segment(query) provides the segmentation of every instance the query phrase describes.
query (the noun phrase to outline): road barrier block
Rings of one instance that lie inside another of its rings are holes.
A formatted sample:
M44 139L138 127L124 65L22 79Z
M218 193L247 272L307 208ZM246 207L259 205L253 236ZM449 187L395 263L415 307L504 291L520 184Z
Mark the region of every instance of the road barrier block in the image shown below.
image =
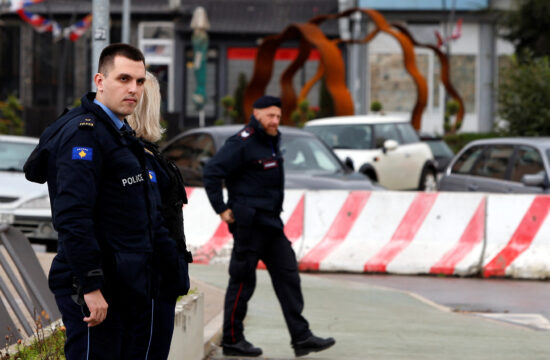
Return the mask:
M516 278L527 278L542 279L550 277L550 220L548 216L550 208L550 196L520 195L488 195L487 228L487 242L483 262L483 277L497 277L508 276Z

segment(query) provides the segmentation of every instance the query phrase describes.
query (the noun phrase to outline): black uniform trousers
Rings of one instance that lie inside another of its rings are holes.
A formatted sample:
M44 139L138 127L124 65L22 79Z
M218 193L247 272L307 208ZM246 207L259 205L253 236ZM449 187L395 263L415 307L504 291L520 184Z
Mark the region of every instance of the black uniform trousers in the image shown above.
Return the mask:
M86 305L78 305L71 295L56 296L56 302L61 313L63 322L66 328L66 341L64 349L67 360L124 360L153 359L149 353L151 333L150 308L151 304L129 304L122 306L109 303L109 307L107 311L107 316L103 322L93 327L88 327L83 318L89 313Z
M268 226L255 224L246 227L231 224L230 228L234 238L234 244L229 267L230 277L225 299L223 338L223 343L232 344L244 339L243 330L243 321L246 315L248 302L254 291L256 283L256 267L260 259L264 262L271 278L274 289L282 309L285 320L293 343L307 338L312 334L307 321L302 315L304 304L301 288L296 258L290 242L285 235L282 229Z

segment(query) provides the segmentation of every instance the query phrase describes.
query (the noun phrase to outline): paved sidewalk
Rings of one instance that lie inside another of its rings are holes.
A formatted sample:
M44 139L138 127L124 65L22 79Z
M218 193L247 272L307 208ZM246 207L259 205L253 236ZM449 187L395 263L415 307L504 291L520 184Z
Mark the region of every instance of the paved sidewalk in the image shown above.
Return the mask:
M454 359L545 360L550 359L550 333L526 328L462 313L455 313L410 293L344 280L329 279L313 274L301 274L305 302L305 315L315 333L320 336L334 336L338 344L326 351L309 355L304 358L325 359ZM263 359L293 359L294 355L290 345L290 339L268 275L266 271L258 271L257 287L249 306L245 334L248 340L264 349ZM192 265L189 270L193 278L201 283L224 289L228 280L227 265ZM210 359L224 359L219 346L210 355ZM205 300L213 302L206 293Z

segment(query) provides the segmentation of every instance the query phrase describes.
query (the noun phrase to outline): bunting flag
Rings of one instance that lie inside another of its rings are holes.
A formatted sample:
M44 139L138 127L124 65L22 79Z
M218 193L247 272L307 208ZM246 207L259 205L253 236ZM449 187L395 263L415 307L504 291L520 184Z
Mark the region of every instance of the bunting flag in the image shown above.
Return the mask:
M36 31L41 33L46 32L52 32L55 41L59 40L62 34L65 38L69 38L73 42L79 39L88 29L92 23L92 17L91 13L76 23L64 29L62 29L60 25L56 21L48 19L40 15L32 13L24 9L27 6L41 2L44 0L16 0L11 3L11 9L19 15L21 19L30 24Z
M57 28L60 32L60 26L54 21L48 19L36 14L31 13L22 8L16 11L20 17L22 19L26 22L30 24L34 29L40 33L50 31L54 32Z
M79 21L72 25L64 29L64 36L69 38L73 42L79 39L88 29L92 23L92 15L90 14L85 17Z
M459 39L461 37L462 33L462 25L463 19L459 18L455 27L452 32L452 34L448 37L444 39L442 35L438 32L440 31L435 31L435 34L437 42L437 47L440 47L450 41Z
M44 0L11 0L10 7L10 11L12 12L16 12L21 9L29 5L30 5L42 2Z

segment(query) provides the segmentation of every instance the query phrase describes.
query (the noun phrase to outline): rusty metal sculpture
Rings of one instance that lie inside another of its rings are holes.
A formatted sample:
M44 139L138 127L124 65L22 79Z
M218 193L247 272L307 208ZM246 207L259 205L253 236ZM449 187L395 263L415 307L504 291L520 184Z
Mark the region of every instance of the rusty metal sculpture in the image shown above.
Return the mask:
M442 67L441 80L449 93L459 104L459 109L453 129L457 128L464 116L464 108L462 100L450 82L448 59L436 46L418 43L405 28L397 24L389 24L379 12L369 9L352 8L341 13L317 16L309 20L308 24L294 24L285 29L281 34L266 38L258 49L253 76L246 90L243 104L247 117L250 116L252 104L255 99L263 94L271 77L275 52L283 41L300 38L299 54L285 70L280 78L283 113L282 124L290 124L290 113L296 108L296 104L305 98L315 84L325 75L327 88L333 99L335 115L353 115L353 103L344 81L344 66L337 45L341 43L367 43L381 32L391 35L398 41L403 51L405 68L412 78L417 89L417 96L416 103L411 116L411 122L415 129L420 130L422 114L427 104L427 82L417 68L414 50L415 46L431 48L437 55ZM358 11L367 15L375 23L376 28L362 39L356 40L344 40L340 39L328 40L318 28L323 22L349 16ZM297 98L293 85L292 80L297 71L303 67L312 49L312 44L318 49L321 55L321 59L316 74L303 86Z
M245 91L243 105L247 119L251 114L253 101L263 95L272 74L275 52L283 41L300 39L300 54L291 68L284 73L281 80L282 96L282 124L290 124L290 113L296 108L296 96L291 81L294 73L305 61L312 47L316 47L320 53L321 61L328 70L325 76L327 89L334 101L334 110L336 115L353 115L353 103L345 82L344 64L339 50L333 42L326 38L318 26L311 23L289 25L281 34L265 38L259 47L256 57L253 75Z
M425 79L419 71L416 65L416 60L414 52L414 45L409 37L398 31L393 28L378 11L370 9L353 8L337 14L318 16L310 19L310 23L314 23L318 25L326 21L349 16L356 12L361 12L369 17L373 21L376 26L375 30L367 35L363 40L350 40L345 42L351 42L366 43L373 39L379 32L383 32L395 38L399 43L402 49L404 57L404 64L405 68L412 78L415 84L417 91L417 97L415 105L412 112L411 121L414 128L420 130L422 115L427 103L428 92L427 83Z
M441 70L440 79L449 95L458 102L459 108L455 121L451 127L451 132L455 132L459 128L463 120L465 112L465 109L463 100L452 84L450 77L450 71L449 60L446 54L445 54L436 46L431 44L419 43L415 40L411 33L403 26L399 24L392 23L391 25L409 38L414 45L415 46L427 48L431 49L437 56L440 62Z

